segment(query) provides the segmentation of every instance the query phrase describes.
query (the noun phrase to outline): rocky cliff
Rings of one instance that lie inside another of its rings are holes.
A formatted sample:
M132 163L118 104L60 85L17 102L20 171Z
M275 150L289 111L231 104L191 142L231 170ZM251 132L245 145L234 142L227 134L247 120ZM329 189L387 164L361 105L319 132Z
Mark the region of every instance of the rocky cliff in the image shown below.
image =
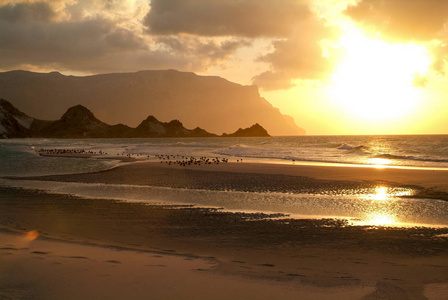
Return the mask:
M10 103L4 99L0 99L0 138L10 138L18 137L20 138L33 136L32 135L31 125L34 119L21 112Z
M246 128L262 120L265 128L273 135L305 135L305 131L297 126L292 118L282 114L265 99L259 96L257 87L236 84L219 77L199 76L193 73L170 70L161 71L142 71L134 73L120 73L78 77L79 76L66 76L56 72L48 73L36 73L25 71L12 71L0 73L0 98L8 99L21 110L41 119L50 120L59 118L67 108L80 104L90 108L98 118L109 124L116 124L120 123L135 127L150 114L156 115L160 120L179 119L188 128L200 127L219 134L226 132L234 132L239 128Z

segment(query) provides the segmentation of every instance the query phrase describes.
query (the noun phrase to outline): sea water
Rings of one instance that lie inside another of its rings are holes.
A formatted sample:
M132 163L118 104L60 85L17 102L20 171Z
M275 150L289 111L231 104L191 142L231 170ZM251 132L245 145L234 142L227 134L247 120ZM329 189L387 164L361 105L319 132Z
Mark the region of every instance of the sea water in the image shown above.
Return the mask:
M149 139L22 139L0 140L0 177L79 173L100 171L112 168L122 163L119 158L129 155L143 161L157 161L156 155L180 155L188 157L226 157L230 161L259 162L297 164L301 163L314 164L371 165L418 168L448 169L448 135L422 135L420 136L317 136L250 138L171 138ZM214 207L221 207L227 210L272 212L281 213L300 218L316 218L331 217L348 219L354 224L389 225L401 226L410 225L448 226L448 202L434 199L408 199L399 197L413 192L408 189L396 189L379 186L373 190L326 195L316 194L296 194L276 192L250 192L199 190L140 186L45 182L21 180L22 181L4 179L0 180L1 185L45 190L54 193L70 194L84 197L117 199L127 201L141 201L150 203L187 204ZM42 157L36 152L41 149L83 149L87 151L107 153L108 159L84 159L57 157Z

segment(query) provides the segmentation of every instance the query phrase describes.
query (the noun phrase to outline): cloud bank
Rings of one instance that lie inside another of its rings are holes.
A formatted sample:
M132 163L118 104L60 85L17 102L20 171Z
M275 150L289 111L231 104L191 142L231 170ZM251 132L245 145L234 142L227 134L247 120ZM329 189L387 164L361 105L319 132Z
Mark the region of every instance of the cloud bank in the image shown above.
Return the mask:
M293 79L322 79L332 68L328 58L323 57L322 48L319 43L323 39L334 38L334 29L324 26L325 21L316 17L310 9L310 2L293 0L271 1L248 0L240 1L174 0L152 0L151 9L145 18L144 23L150 34L159 35L183 35L217 37L230 36L247 39L266 38L272 38L272 50L266 53L260 53L256 59L269 65L269 69L253 78L254 83L267 90L286 89L293 86Z
M335 38L335 29L326 25L326 20L317 17L310 7L310 0L237 0L233 1L217 0L153 0L149 1L135 0L120 1L116 0L0 0L0 70L27 69L46 71L56 70L71 73L84 73L125 72L146 69L166 69L171 68L186 71L203 72L212 67L232 68L232 64L241 49L251 49L253 65L262 65L266 69L252 79L254 83L267 90L287 88L293 85L294 79L318 80L323 78L333 69L329 59L323 56L321 40ZM252 47L258 39L267 40L271 45L269 49L256 49Z
M282 0L278 1L242 0L229 1L189 0L152 0L151 9L144 21L150 32L154 34L168 35L185 33L206 36L242 36L254 38L259 37L285 37L291 35L295 27L302 19L307 17L311 14L306 3L302 1L296 1Z

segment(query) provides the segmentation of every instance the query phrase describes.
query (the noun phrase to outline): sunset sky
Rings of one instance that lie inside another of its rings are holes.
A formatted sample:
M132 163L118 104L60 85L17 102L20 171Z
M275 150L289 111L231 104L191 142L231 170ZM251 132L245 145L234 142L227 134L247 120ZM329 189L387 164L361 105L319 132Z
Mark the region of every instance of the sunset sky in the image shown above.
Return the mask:
M432 0L215 0L0 0L0 71L21 69L40 72L59 71L66 75L85 75L115 72L130 72L149 69L174 69L194 72L201 75L216 75L244 85L258 85L261 95L285 114L293 116L298 126L305 128L309 134L448 134L448 77L445 61L448 55L448 1Z

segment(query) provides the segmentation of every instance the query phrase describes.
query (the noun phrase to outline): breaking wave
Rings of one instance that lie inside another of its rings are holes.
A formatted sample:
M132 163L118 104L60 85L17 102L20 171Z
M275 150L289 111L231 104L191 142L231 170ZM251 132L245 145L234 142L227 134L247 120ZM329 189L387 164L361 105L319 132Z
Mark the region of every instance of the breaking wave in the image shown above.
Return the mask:
M352 146L347 144L343 144L336 148L339 150L344 150L352 154L362 154L360 155L366 154L370 154L368 150L369 150L369 148L363 145L356 146Z

